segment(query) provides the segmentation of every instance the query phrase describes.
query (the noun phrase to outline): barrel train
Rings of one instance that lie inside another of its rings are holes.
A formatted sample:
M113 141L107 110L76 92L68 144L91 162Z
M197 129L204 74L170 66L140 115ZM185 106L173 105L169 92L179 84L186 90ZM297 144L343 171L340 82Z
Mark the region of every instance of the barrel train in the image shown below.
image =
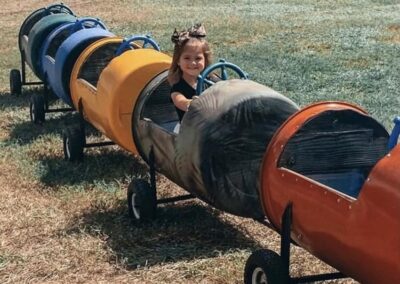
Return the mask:
M383 126L359 107L344 102L321 102L301 109L292 101L268 87L247 79L246 74L237 66L227 62L220 62L206 68L199 78L198 87L199 98L193 102L180 124L179 134L174 131L179 120L170 96L170 86L166 80L172 57L161 52L156 42L148 36L134 36L125 39L110 32L101 20L94 18L79 18L64 4L55 4L38 10L27 17L20 29L18 41L21 58L21 70L13 69L10 73L10 90L13 95L21 93L23 85L44 84L44 94L34 93L30 100L30 118L35 123L43 123L47 112L77 110L83 122L87 121L115 143L133 154L138 154L149 164L150 180L134 179L128 187L128 207L131 218L137 222L155 218L157 204L196 197L223 211L261 221L282 235L281 255L269 250L260 250L253 253L247 261L244 276L245 283L300 283L348 276L364 283L400 283L400 166L400 147L396 145L400 130L400 119L396 118L394 131L390 136ZM294 278L289 276L290 242L295 243L342 272ZM83 159L83 148L109 143L86 144L84 122L80 126L64 130L63 141L65 158L71 161ZM188 191L187 195L157 200L155 175L156 171ZM70 107L60 109L50 109L48 101L49 89ZM41 81L26 82L26 63ZM215 84L206 79L212 72L223 79ZM238 79L228 79L227 70L237 74Z

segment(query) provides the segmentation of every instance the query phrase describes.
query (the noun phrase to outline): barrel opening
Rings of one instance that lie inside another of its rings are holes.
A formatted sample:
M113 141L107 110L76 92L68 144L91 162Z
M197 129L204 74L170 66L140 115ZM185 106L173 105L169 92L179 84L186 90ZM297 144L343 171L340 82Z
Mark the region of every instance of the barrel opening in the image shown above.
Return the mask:
M380 123L370 117L351 110L330 110L320 114L306 122L287 143L278 161L278 166L289 169L356 199L364 182L372 168L387 152L388 133Z
M148 90L145 95L146 96L146 100L143 107L142 113L142 117L155 123L159 125L163 128L170 132L174 132L175 128L179 122L179 118L176 111L175 107L170 96L171 87L165 77L161 80L159 84Z
M26 18L20 29L19 37L28 37L29 33L35 24L48 14L45 13L45 11L43 8L34 12Z
M78 78L85 80L96 88L101 73L107 66L115 56L115 53L120 45L120 43L107 43L96 50L91 54L88 57L83 64L79 72Z
M49 56L54 59L59 48L63 42L67 39L70 34L70 30L68 29L63 29L56 35L55 35L49 44L48 48L46 52L46 55Z

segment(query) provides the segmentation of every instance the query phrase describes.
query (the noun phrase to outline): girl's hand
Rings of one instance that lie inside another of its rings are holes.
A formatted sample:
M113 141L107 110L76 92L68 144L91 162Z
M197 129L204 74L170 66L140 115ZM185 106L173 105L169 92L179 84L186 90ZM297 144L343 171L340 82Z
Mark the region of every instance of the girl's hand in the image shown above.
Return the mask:
M171 97L175 106L179 109L183 111L187 111L189 107L192 100L191 99L187 99L185 96L178 92L175 92L171 94Z
M199 98L199 96L193 96L191 100L188 100L187 108L186 111L188 111L188 110L190 106L190 105L193 101L194 100Z

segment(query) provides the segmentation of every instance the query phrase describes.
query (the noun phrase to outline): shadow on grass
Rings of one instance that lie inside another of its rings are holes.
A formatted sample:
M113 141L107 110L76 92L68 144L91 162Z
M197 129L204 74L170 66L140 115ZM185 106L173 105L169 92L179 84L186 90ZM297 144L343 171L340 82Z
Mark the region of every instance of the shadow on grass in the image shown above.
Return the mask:
M23 88L22 93L19 95L13 95L8 91L4 91L0 92L0 109L3 109L15 107L19 108L20 107L29 107L29 105L30 99L33 94L43 94L43 86L38 86L34 87L27 87ZM59 99L51 90L49 93L49 101L50 105L59 100Z
M41 173L40 174L40 181L49 186L89 184L98 181L104 183L106 183L118 180L133 173L138 176L145 176L148 171L147 167L132 155L121 150L122 151L112 151L85 155L83 162L70 162L60 158L39 157Z
M14 125L9 135L9 141L16 142L21 145L25 145L30 143L40 136L48 134L60 134L60 141L62 138L62 134L63 130L69 126L77 125L79 121L76 113L68 112L62 116L53 118L51 116L46 118L45 124L35 124L28 120L22 123ZM27 119L29 119L29 110L27 110Z
M42 89L36 88L31 88L33 89L24 90L21 95L11 95L9 91L7 92L0 92L0 109L15 108L29 107L29 100L31 95L35 93L39 93L42 92Z
M108 247L114 252L109 260L112 264L116 262L129 269L135 269L141 267L158 265L164 263L171 263L184 260L189 260L201 258L217 257L221 253L236 249L256 248L260 245L244 234L231 224L218 218L219 211L190 202L158 208L158 218L152 222L135 226L130 222L127 212L127 205L119 204L117 208L111 210L95 209L76 217L76 220L72 220L71 225L67 230L67 234L72 235L79 234L83 232L105 240Z
M24 145L28 144L35 140L39 136L47 134L56 133L62 134L62 130L71 125L78 124L78 115L74 112L56 113L58 114L50 113L46 113L46 119L44 124L35 124L30 121L29 113L30 97L34 94L42 94L43 90L42 87L36 87L32 88L28 88L23 91L21 95L12 95L8 92L0 92L0 110L6 110L9 108L24 108L18 113L22 114L22 119L26 121L21 123L10 125L11 130L9 136L9 141ZM50 109L60 108L60 100L50 91L49 100ZM61 107L67 107L66 105ZM57 105L53 104L57 103Z

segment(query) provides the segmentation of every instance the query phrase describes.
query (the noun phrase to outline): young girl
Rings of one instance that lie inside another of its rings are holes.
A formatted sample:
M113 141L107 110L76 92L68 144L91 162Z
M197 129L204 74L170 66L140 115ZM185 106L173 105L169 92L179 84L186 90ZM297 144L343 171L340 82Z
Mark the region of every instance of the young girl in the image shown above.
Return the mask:
M172 41L175 45L172 63L168 76L168 82L172 85L171 94L171 98L176 108L180 122L186 111L187 111L192 100L196 95L197 76L211 63L211 52L208 44L205 38L206 34L204 26L200 24L198 24L185 31L178 32L175 30L171 38Z

